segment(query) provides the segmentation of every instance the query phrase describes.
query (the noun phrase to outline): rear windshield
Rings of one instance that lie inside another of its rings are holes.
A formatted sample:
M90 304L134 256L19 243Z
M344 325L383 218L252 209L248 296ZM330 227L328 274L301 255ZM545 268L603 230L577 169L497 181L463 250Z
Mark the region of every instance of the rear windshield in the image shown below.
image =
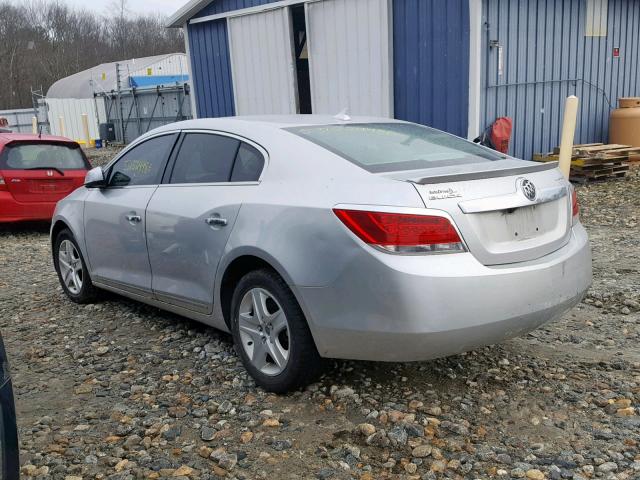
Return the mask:
M86 169L88 166L79 146L73 146L58 144L33 143L31 144L11 144L7 145L2 154L0 164L4 169L19 170L47 168L56 168L61 170Z
M421 169L471 163L489 162L505 158L504 156L444 132L414 124L394 123L374 123L370 124L354 124L294 127L287 130L329 150L373 173Z

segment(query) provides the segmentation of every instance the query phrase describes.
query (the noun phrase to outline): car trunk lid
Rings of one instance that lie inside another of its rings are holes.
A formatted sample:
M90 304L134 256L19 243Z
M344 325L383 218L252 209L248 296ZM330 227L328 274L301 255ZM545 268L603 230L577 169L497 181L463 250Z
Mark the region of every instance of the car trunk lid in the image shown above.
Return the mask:
M11 193L15 200L22 203L46 203L58 201L82 185L89 165L79 146L74 142L48 141L35 139L15 141L6 145L0 156L0 174L4 181L4 188Z
M56 202L63 198L74 190L82 185L86 174L86 170L73 170L59 171L51 169L44 170L0 170L0 175L4 179L7 190L11 193L15 200L22 203L51 202Z
M568 242L571 232L571 198L567 182L554 164L547 165L510 159L505 159L485 164L474 164L432 169L427 171L395 173L387 176L412 182L428 208L444 210L451 215L471 253L484 265L497 265L528 261L544 256L560 248Z

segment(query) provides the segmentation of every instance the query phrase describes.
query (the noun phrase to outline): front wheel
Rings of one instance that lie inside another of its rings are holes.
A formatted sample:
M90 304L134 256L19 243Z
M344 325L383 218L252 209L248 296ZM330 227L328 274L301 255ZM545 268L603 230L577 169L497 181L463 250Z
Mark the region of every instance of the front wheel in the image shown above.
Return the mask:
M316 348L303 313L294 295L284 281L275 272L268 270L259 270L248 273L240 280L234 292L232 302L232 332L236 348L247 370L259 385L271 392L282 393L305 385L313 381L320 372L322 362Z
M61 231L55 239L53 255L55 268L61 285L65 293L72 301L82 304L94 302L97 296L97 292L91 281L86 264L83 258L79 247L72 233L67 229Z

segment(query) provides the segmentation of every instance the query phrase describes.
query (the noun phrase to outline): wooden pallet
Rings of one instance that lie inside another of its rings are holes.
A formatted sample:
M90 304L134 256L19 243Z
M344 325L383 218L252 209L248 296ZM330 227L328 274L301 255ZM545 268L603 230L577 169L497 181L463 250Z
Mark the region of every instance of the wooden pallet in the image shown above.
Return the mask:
M625 178L626 172L617 172L602 175L586 176L575 174L572 172L570 175L569 180L574 183L585 184L602 181L606 181Z
M573 145L570 175L570 180L581 183L624 177L629 169L629 163L640 157L640 147L631 147L627 145L595 143L591 144ZM559 146L552 153L542 154L534 154L533 160L542 162L559 161Z

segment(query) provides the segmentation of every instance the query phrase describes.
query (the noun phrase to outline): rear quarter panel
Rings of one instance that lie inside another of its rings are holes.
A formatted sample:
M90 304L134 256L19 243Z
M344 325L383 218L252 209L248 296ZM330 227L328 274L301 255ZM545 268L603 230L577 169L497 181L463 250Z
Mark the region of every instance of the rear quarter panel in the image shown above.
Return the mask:
M228 242L217 275L222 278L227 265L239 256L250 254L261 257L276 268L290 285L311 287L329 285L349 265L350 251L357 241L332 212L332 208L339 204L381 205L424 208L424 204L412 184L373 175L324 149L284 131L281 141L276 141L268 148L270 159L260 185L249 187Z

